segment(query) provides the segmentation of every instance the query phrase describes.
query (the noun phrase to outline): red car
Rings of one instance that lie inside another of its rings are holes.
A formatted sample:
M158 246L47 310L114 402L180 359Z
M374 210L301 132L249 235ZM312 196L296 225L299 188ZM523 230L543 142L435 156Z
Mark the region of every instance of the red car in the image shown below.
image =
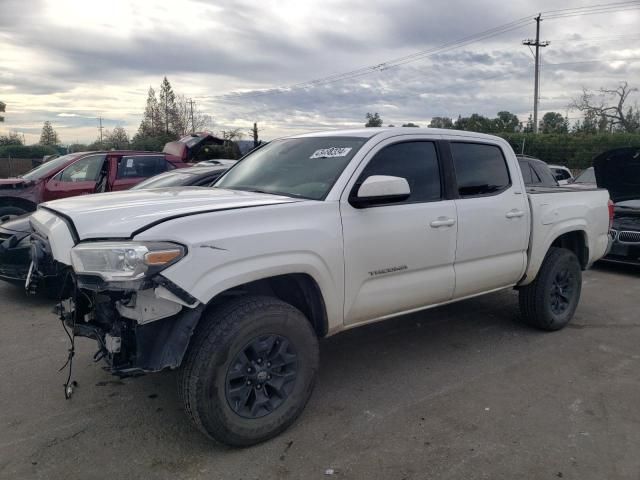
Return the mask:
M79 152L56 158L37 167L18 178L0 179L0 223L5 220L35 210L38 203L51 200L100 192L125 190L147 178L171 169L191 166L179 157L165 153L130 151L109 151L107 152Z

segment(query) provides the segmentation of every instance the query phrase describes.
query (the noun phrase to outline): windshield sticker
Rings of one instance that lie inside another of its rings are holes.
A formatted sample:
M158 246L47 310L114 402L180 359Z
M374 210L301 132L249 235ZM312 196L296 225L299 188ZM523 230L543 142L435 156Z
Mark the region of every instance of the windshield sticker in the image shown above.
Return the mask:
M309 158L311 159L322 158L327 158L346 157L352 149L351 147L333 147L329 148L321 149L315 151Z

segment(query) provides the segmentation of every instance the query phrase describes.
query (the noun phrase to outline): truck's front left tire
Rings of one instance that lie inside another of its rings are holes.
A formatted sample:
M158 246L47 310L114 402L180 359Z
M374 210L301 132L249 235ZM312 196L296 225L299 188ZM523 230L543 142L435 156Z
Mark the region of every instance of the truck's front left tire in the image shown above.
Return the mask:
M231 446L248 446L274 437L292 424L304 409L313 388L319 361L318 341L310 323L302 313L291 305L271 297L248 296L233 300L206 314L194 335L180 373L179 388L186 412L197 427L210 438Z

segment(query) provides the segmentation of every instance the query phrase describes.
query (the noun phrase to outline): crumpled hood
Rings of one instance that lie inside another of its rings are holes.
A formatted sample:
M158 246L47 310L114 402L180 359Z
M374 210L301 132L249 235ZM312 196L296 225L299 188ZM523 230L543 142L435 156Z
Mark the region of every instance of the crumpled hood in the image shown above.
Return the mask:
M601 154L595 158L593 164L598 187L605 188L609 191L612 200L616 203L627 200L640 199L640 147L626 147L608 151Z
M201 213L295 202L302 200L281 196L241 191L199 187L174 188L138 190L87 195L44 203L39 206L55 212L72 221L80 240L94 238L129 238L135 233L158 222L173 218Z

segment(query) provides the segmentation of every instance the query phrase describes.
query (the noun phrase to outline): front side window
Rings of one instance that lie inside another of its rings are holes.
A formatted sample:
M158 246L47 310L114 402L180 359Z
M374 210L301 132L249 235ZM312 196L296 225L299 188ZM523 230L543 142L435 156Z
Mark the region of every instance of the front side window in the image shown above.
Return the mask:
M136 178L147 178L158 174L167 171L168 167L166 160L163 156L123 156L118 162L117 175L117 179Z
M105 155L94 155L85 157L72 164L63 171L60 177L60 182L82 182L89 181L96 182L100 173L105 159Z
M334 137L314 137L290 138L274 141L250 154L232 168L215 184L216 188L250 191L319 200L325 197L351 160L369 138L336 136Z
M425 141L414 141L395 144L385 147L375 155L362 172L355 186L355 191L369 177L375 175L384 175L405 178L409 185L411 194L408 199L394 204L424 202L439 200L441 196L441 188L440 175L437 152L433 142Z
M451 142L451 149L458 188L458 192L461 198L482 195L492 195L507 189L511 184L507 165L501 149L494 145L474 143Z

